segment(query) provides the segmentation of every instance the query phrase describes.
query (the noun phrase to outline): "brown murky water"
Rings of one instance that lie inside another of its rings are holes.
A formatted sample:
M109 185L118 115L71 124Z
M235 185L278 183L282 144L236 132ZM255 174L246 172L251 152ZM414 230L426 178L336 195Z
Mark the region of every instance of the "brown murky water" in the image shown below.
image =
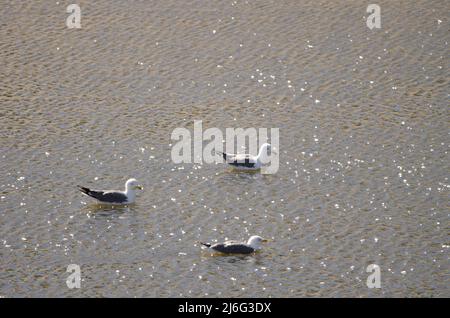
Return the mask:
M0 296L86 296L253 297L346 296L365 297L420 296L449 297L449 136L448 79L449 1L381 1L382 28L370 30L365 23L367 3L361 1L79 1L82 10L81 29L69 29L65 26L67 1L8 1L0 8L0 148L2 177L0 183ZM173 164L170 158L170 134L177 126L192 129L194 120L203 120L203 128L252 127L280 127L280 170L274 175L232 173L221 165ZM128 177L136 177L145 187L134 206L117 209L96 207L75 189L76 184L100 188L121 187ZM255 233L274 239L258 254L249 256L212 256L199 248L197 240L245 239ZM81 265L82 288L68 289L66 267L72 263ZM381 269L381 289L368 289L366 267L375 262Z

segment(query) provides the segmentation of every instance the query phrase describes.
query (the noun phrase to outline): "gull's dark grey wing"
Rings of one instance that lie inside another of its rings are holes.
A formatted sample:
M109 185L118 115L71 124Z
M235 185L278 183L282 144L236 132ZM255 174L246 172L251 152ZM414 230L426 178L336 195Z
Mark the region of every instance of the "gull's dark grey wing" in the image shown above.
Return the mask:
M232 154L221 152L217 152L217 153L222 155L223 159L229 164L236 167L254 168L256 163L256 161L253 156L252 156L248 154Z
M240 160L228 161L229 164L236 167L254 168L255 166L255 162L251 161L250 158L245 158L244 160Z
M249 254L254 252L255 250L251 247L243 243L229 242L225 242L227 243L219 243L211 246L212 249L219 252L223 253L232 254Z
M224 158L227 162L229 164L236 167L254 168L256 163L256 160L251 155L247 154L236 154L238 155L232 154L224 154Z
M108 191L99 191L88 189L90 188L82 187L78 186L81 192L85 193L85 194L102 202L109 203L126 203L127 201L127 197L124 193L120 192Z

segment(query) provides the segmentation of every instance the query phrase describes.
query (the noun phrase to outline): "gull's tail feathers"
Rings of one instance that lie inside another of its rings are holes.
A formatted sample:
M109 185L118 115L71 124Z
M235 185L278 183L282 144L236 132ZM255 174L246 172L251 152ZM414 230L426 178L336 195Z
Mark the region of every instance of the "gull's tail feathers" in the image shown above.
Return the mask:
M89 188L83 187L79 185L77 185L78 189L83 193L87 195L90 195L91 194L91 190Z
M222 156L224 160L228 160L227 159L228 154L220 151L215 151L215 153Z

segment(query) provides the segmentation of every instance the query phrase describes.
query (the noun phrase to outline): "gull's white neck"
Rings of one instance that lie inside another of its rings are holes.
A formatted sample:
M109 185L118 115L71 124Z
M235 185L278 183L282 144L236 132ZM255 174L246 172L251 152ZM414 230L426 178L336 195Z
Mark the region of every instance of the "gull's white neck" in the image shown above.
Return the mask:
M130 188L127 185L124 192L128 199L128 202L134 202L136 195L136 191L134 189Z
M263 158L264 156L264 159L267 155L267 147L265 146L261 146L261 147L257 156L258 161L259 160Z
M260 242L256 240L252 240L252 238L250 238L247 243L247 245L251 247L256 250L258 250L260 247Z

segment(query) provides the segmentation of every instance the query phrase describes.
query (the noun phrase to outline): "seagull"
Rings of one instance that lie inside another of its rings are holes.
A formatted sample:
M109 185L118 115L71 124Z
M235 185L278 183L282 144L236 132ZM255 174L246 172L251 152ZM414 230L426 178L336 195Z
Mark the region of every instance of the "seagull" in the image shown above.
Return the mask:
M230 154L222 152L216 152L222 155L225 161L236 169L247 170L256 170L260 169L262 165L262 160L261 162L262 157L267 157L267 151L272 148L270 143L264 143L260 148L258 155L254 156L249 154Z
M92 190L88 188L80 186L77 186L81 192L95 199L100 203L115 204L129 204L134 203L136 195L136 190L138 189L142 191L143 187L139 185L136 179L132 178L125 183L125 191L105 190Z
M267 242L268 240L263 238L259 236L251 236L247 242L247 243L240 242L234 241L227 241L223 243L218 243L213 245L209 243L205 243L201 242L199 243L218 252L228 254L250 254L260 249L260 244L263 242Z

